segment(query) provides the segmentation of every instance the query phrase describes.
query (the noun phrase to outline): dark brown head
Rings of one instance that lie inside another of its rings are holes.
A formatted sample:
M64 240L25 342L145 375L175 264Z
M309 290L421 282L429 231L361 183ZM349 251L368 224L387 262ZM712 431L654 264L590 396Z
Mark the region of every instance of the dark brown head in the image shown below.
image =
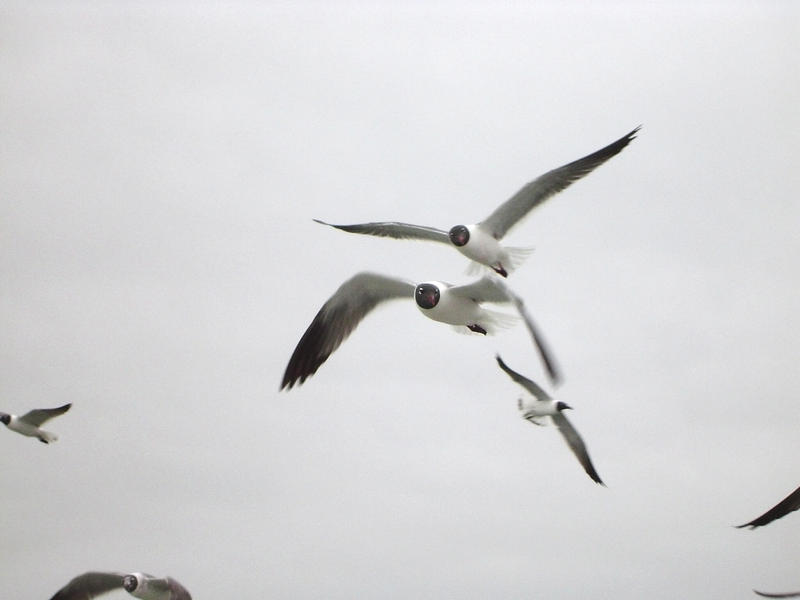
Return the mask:
M11 415L6 413L0 413L0 422L4 423L5 425L9 425L11 417Z
M416 287L415 298L417 305L421 308L426 309L430 309L436 306L440 299L440 292L438 287L431 283L421 283Z
M450 229L449 234L448 234L451 241L455 246L460 247L466 245L469 240L470 236L468 228L464 225L456 225Z
M562 411L567 409L571 409L573 408L564 402L560 401L556 403L556 407L558 411Z

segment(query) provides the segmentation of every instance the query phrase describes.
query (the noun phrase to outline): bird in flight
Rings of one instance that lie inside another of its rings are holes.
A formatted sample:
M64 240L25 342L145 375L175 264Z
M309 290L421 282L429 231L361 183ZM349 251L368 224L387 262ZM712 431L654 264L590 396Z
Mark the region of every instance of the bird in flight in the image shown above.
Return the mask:
M573 453L577 458L590 478L599 484L605 485L602 481L591 461L586 447L580 435L563 413L564 410L571 409L566 403L552 399L538 384L510 368L498 355L496 359L500 368L508 374L510 378L521 386L529 393L528 397L519 398L518 407L523 418L536 425L545 425L544 418L549 417L556 426Z
M144 600L191 600L191 596L188 590L177 581L170 577L158 578L148 574L138 572L132 573L110 572L87 572L74 578L56 593L50 600L89 600L113 590L124 589L132 596Z
M35 437L45 444L58 440L58 435L41 429L40 426L47 421L68 411L71 407L71 403L57 408L32 410L19 417L15 415L0 412L0 422L4 423L9 429L26 436Z
M513 317L508 314L491 311L484 307L483 303L512 303L528 330L550 376L554 382L560 381L560 372L523 302L503 281L491 274L466 285L452 285L437 281L419 283L375 273L361 272L344 282L321 308L299 341L287 365L281 385L282 389L301 384L317 370L373 309L383 302L396 299L413 299L421 312L428 318L485 335L508 323Z
M314 219L318 223L348 232L400 239L413 239L439 242L454 246L457 250L476 263L490 268L505 277L531 252L530 248L505 247L500 242L509 230L518 223L535 207L589 173L625 148L634 138L641 127L637 128L605 147L589 155L547 172L523 186L518 192L499 206L487 217L477 224L457 225L446 231L433 227L397 222L375 222L347 225L337 225Z

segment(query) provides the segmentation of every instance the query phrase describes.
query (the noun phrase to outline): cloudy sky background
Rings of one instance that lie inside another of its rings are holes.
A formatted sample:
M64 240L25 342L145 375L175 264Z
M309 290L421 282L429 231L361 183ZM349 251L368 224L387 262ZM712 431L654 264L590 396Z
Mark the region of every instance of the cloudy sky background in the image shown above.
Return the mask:
M48 425L62 438L50 446L0 430L0 598L48 598L72 576L90 569L140 570L177 577L199 598L620 598L753 598L751 589L800 590L800 514L754 531L732 529L770 507L800 484L797 425L800 420L800 253L797 151L800 147L800 10L793 3L461 5L211 4L99 3L5 4L0 10L0 410L15 413L73 402L73 410ZM640 135L624 152L538 209L506 241L537 250L508 281L527 301L566 374L556 396L576 408L569 416L584 437L606 489L588 479L554 428L534 428L517 415L518 388L493 363L496 351L513 367L546 385L541 366L522 327L491 338L463 335L421 317L412 303L395 302L373 313L305 385L288 393L277 391L288 357L317 310L344 280L364 269L419 280L468 281L462 256L441 246L348 235L312 223L312 217L344 223L394 219L442 227L479 221L529 179L610 143L641 123Z

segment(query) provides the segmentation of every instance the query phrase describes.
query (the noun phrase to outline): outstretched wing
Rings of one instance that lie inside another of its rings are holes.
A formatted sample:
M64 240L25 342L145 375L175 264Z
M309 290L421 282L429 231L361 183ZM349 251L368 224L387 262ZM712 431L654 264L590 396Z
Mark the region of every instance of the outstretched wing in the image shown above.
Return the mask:
M399 298L413 298L415 285L409 281L367 272L361 272L345 282L328 300L319 311L301 338L290 359L282 381L281 388L291 388L296 383L300 385L319 368L350 334L367 314L383 301Z
M568 445L579 461L590 478L601 485L605 485L600 478L593 465L589 456L588 451L580 435L563 413L559 411L552 418Z
M347 232L399 239L413 239L440 242L450 244L448 232L436 228L397 222L376 222L347 225L335 225L313 218L315 222L333 227Z
M736 527L741 528L748 527L752 529L761 526L766 525L773 521L782 517L793 511L800 509L800 487L799 487L779 503L769 510L755 519L745 524Z
M772 598L787 598L800 597L800 591L796 592L780 593L769 593L761 592L757 590L752 590L757 594L763 597Z
M513 301L513 295L505 284L500 281L495 275L486 275L471 283L449 287L448 293L465 298L469 298L477 302L508 303Z
M167 577L166 579L171 595L169 600L192 600L191 596L188 590L184 587L177 581L171 577Z
M554 385L558 385L562 380L562 375L552 353L521 298L501 279L493 275L488 275L471 284L453 287L449 290L453 293L472 298L479 302L512 302L530 334L548 374Z
M562 380L560 370L546 342L520 297L501 279L493 275L488 275L470 284L459 286L454 286L449 289L450 293L470 298L478 302L494 302L498 303L511 302L518 312L530 334L548 374L553 384L558 385Z
M74 578L54 595L50 600L88 600L115 589L121 589L123 586L124 573L109 572L88 572Z
M20 417L20 420L32 425L38 427L47 421L68 411L72 405L70 403L57 408L47 409L38 409L32 410Z
M480 225L497 239L501 239L508 231L535 207L581 178L623 150L634 138L640 127L637 128L611 144L589 155L545 173L522 187L518 192L489 215Z
M497 362L501 369L507 373L511 378L539 400L542 401L550 400L551 398L538 384L517 372L506 365L499 355L496 355Z

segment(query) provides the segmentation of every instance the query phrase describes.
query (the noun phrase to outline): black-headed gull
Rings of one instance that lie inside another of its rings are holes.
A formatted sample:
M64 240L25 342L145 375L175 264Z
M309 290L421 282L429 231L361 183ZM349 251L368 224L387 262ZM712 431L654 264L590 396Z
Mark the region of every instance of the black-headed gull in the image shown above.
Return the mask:
M4 423L9 429L26 436L38 438L42 442L47 444L57 440L58 436L54 433L43 430L39 427L47 421L68 411L72 403L57 408L47 409L36 409L28 412L20 417L12 414L4 413L0 413L0 422Z
M781 518L791 512L800 509L800 487L799 487L776 505L758 517L747 523L737 526L739 528L749 527L751 529L768 524L773 521Z
M524 186L515 194L497 208L484 220L476 224L452 226L449 232L432 227L396 222L376 222L348 225L337 225L314 219L316 222L350 232L399 239L412 239L434 241L452 245L469 259L494 270L504 277L520 263L531 250L527 248L504 247L500 242L507 232L527 215L532 209L584 176L623 150L635 137L639 126L623 137L594 153L545 173Z
M510 315L487 310L481 303L512 303L528 329L541 356L550 377L557 383L560 379L558 369L521 299L501 280L493 275L488 275L469 284L456 286L437 281L419 283L374 273L361 272L342 284L321 308L295 348L284 373L281 389L301 384L317 370L372 310L382 302L397 299L414 299L419 310L431 319L483 334L491 333L509 321Z
M131 596L145 600L191 600L191 594L179 582L170 577L159 578L140 572L131 573L109 572L88 572L74 578L54 595L50 600L87 600L117 589L125 589Z
M536 425L544 425L544 417L550 417L579 461L590 478L601 485L605 485L596 471L589 456L588 451L580 435L562 412L567 409L572 409L566 403L554 400L539 386L531 380L508 367L498 354L496 359L499 366L504 371L517 383L530 393L530 397L519 398L518 405L522 417Z

